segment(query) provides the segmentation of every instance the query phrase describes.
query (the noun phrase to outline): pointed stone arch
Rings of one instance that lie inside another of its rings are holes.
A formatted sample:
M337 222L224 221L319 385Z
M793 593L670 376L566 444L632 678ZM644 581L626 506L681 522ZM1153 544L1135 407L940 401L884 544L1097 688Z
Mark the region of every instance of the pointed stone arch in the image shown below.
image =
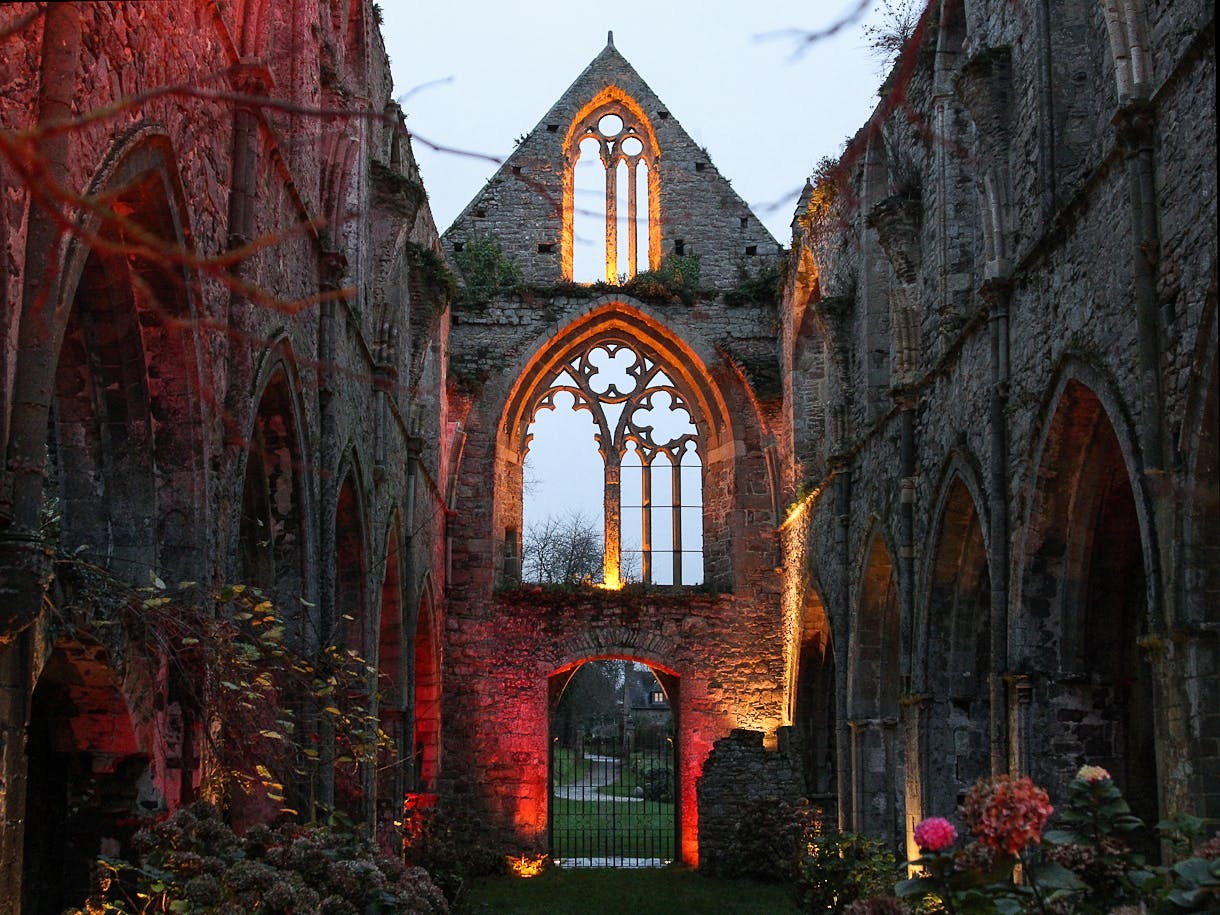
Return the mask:
M563 144L564 166L560 262L563 278L572 281L574 274L575 213L575 171L585 139L594 138L606 173L606 255L605 274L607 282L616 282L619 274L617 227L618 170L620 162L626 165L628 206L627 223L629 233L626 275L636 274L637 170L641 166L646 170L647 194L648 262L643 269L657 269L661 260L660 170L658 166L661 153L650 118L634 98L618 86L608 85L578 110L568 126ZM605 118L618 118L621 127L608 136L600 127ZM638 141L639 150L629 153L624 145L627 137Z
M847 711L851 732L852 798L852 830L888 836L898 844L901 826L898 804L903 792L897 732L903 686L900 608L895 567L881 530L876 526L868 535L859 574L855 618L849 652Z
M111 152L86 194L106 203L69 243L61 276L47 279L60 289L52 323L38 316L25 323L48 332L56 354L36 367L19 366L17 385L39 382L50 370L55 377L37 398L16 397L12 425L15 445L25 440L25 410L50 407L41 422L52 466L46 498L59 502L64 544L87 547L122 577L144 581L152 568L181 579L199 579L214 545L200 534L207 511L206 432L202 417L207 400L199 335L196 278L190 269L191 233L172 150L164 134L142 127ZM22 499L43 493L21 486L13 498L20 517ZM39 359L38 347L22 345L19 355Z
M404 557L400 542L402 534L400 514L394 510L387 525L383 545L383 571L381 576L377 622L376 658L370 660L376 671L372 710L377 715L379 727L386 739L378 749L375 773L373 781L375 816L374 825L379 844L389 852L401 838L395 824L403 815L403 799L408 787L406 765L409 756L406 737L409 665L404 620L405 607L403 582Z
M922 801L925 811L948 816L959 807L968 788L980 777L991 774L991 717L989 680L995 673L990 662L990 622L991 588L984 522L978 488L964 467L952 465L937 503L935 536L928 560L925 614L916 636L924 645L915 649L912 662L924 668L913 672L928 703L921 731L927 738L921 742Z
M1038 719L1024 722L1018 736L1018 765L1053 790L1066 786L1078 765L1086 762L1108 768L1141 819L1154 822L1158 813L1151 668L1140 644L1146 634L1157 589L1146 520L1129 428L1099 380L1080 370L1065 373L1058 386L1032 480L1018 583L1015 667L1028 672Z
M833 822L836 818L834 810L838 797L837 731L839 710L834 645L829 617L819 591L811 586L806 593L800 637L796 681L792 702L792 720L800 752L806 789L810 800L827 810L827 821Z
M441 770L442 697L442 662L441 635L436 603L429 578L421 586L412 642L414 663L411 694L412 738L412 749L411 753L414 781L412 789L418 791L435 791Z
M605 299L541 344L528 360L509 393L498 429L498 479L506 482L497 488L498 531L503 531L503 543L512 544L523 518L522 468L529 441L528 426L538 410L546 408L552 386L579 360L598 349L613 353L619 349L635 355L639 381L648 378L653 366L665 382L660 388L689 415L696 431L682 448L695 450L701 482L733 460L721 447L733 434L726 402L703 361L694 349L652 316L622 299ZM616 430L608 426L597 434L605 469L604 583L615 588L621 581L619 560L621 539L620 462L628 442L622 425L629 417L625 410ZM707 535L707 509L701 517L704 570L731 557L731 546ZM638 391L629 393L634 402L641 399Z
M316 605L315 576L306 573L314 553L311 487L307 476L304 413L299 396L300 385L289 345L282 340L269 349L255 385L255 409L244 441L245 451L237 535L238 581L264 589L289 623L289 639L298 650L315 649L321 642L320 622L304 602Z

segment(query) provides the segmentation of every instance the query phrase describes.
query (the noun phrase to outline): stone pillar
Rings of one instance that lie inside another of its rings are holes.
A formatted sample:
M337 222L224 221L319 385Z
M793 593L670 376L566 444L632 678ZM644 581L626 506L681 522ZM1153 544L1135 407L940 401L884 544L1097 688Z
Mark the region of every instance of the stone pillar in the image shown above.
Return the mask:
M1003 678L1007 685L1007 710L1009 741L1008 772L1014 774L1028 774L1031 770L1032 729L1033 725L1031 710L1033 695L1033 681L1027 674L1006 674Z
M26 726L29 708L29 638L23 636L0 648L0 888L0 915L20 915L27 768L26 745Z
M905 813L903 830L907 861L919 857L919 851L913 840L914 825L925 816L924 799L927 795L927 781L924 763L932 764L926 754L928 712L932 696L925 694L911 694L902 698L900 708L903 748ZM945 811L930 811L934 814L943 815Z

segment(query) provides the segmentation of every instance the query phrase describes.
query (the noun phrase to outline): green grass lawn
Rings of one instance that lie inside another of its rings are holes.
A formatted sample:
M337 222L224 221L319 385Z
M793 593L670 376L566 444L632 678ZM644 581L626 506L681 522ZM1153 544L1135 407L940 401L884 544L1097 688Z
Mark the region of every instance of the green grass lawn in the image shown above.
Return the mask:
M454 911L456 915L612 915L685 915L689 913L714 913L718 915L791 915L798 912L789 887L746 880L722 880L707 878L685 867L673 867L658 869L549 869L537 878L494 877L481 879L468 886Z
M658 802L585 802L552 797L553 835L553 858L608 856L674 858L675 813L673 804Z
M552 761L552 780L555 787L574 783L588 771L589 763L585 760L577 758L577 750L569 748L557 747L553 750Z

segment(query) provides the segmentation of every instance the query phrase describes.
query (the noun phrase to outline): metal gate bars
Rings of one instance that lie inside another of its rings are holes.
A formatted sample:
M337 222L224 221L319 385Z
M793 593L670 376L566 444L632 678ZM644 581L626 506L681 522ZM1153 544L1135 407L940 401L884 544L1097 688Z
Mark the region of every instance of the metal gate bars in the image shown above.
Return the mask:
M650 741L635 740L634 735L581 739L572 746L561 746L558 736L551 741L550 847L553 861L567 867L660 867L675 860L678 791L672 735L659 730Z

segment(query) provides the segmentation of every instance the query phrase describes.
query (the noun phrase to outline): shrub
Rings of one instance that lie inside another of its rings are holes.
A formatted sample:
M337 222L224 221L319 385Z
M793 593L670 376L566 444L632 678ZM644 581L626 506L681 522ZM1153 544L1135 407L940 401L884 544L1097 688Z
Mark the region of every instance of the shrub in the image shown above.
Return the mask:
M399 860L378 857L368 841L342 828L317 825L256 826L240 837L233 833L213 806L200 801L171 815L167 820L139 831L132 841L140 856L136 862L103 858L99 863L100 891L72 915L89 913L176 912L224 915L259 912L268 915L396 915L400 913L447 913L445 898L424 869L404 866Z
M853 903L886 894L893 885L898 860L882 841L851 833L834 833L814 839L800 863L796 884L799 907L806 912L845 912Z
M1220 842L1204 843L1185 859L1171 866L1153 865L1133 849L1133 843L1153 844L1144 823L1134 816L1108 772L1096 766L1084 766L1071 783L1053 829L1044 829L1052 812L1046 793L1027 778L982 779L969 791L962 814L976 839L955 850L952 836L933 817L915 827L922 855L913 862L923 873L896 885L897 896L918 902L922 910L956 913L1075 913L1093 915L1122 912L1156 915L1220 910ZM1197 839L1204 821L1189 817L1159 824L1156 829L1185 855Z
M499 242L492 236L476 236L466 241L461 251L454 256L465 284L465 298L472 304L488 302L498 294L514 290L522 284L521 270L503 254Z
M486 820L468 804L454 799L444 798L436 806L410 811L403 830L406 835L405 859L408 864L425 869L451 902L457 899L467 878L502 873L505 867L503 849L493 846L489 840Z

